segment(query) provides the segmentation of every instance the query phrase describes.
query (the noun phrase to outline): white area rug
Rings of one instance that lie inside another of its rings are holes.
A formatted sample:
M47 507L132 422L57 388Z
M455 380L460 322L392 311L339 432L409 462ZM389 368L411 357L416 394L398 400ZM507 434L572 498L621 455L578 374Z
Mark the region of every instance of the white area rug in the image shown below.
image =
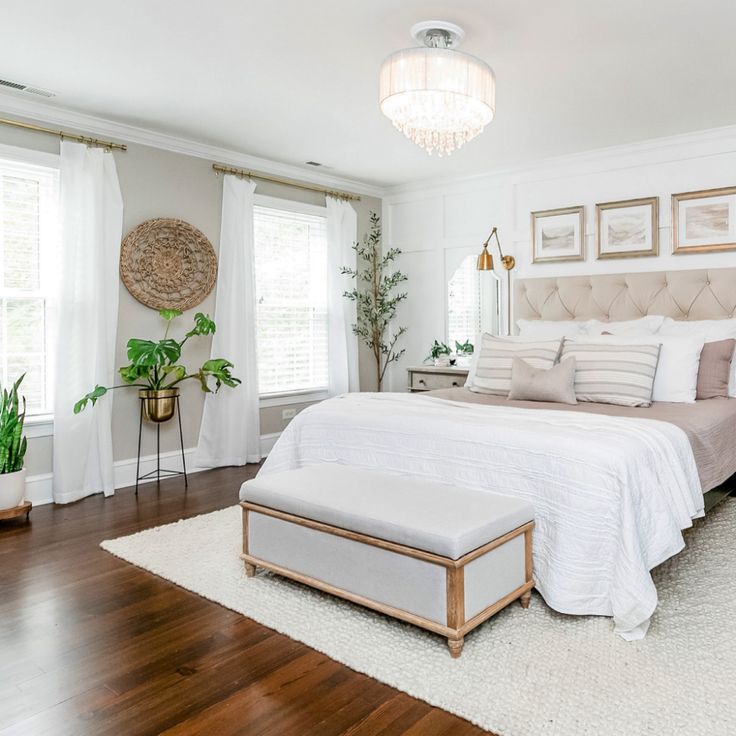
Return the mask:
M353 668L503 736L653 735L730 736L736 732L736 700L729 691L736 677L736 500L727 500L687 534L687 550L654 571L661 602L646 639L629 644L613 634L611 622L605 618L564 616L550 611L536 593L527 612L514 603L468 636L462 658L451 661L444 639L266 573L247 580L241 560L241 512L237 506L102 543L104 549L132 563L300 641Z

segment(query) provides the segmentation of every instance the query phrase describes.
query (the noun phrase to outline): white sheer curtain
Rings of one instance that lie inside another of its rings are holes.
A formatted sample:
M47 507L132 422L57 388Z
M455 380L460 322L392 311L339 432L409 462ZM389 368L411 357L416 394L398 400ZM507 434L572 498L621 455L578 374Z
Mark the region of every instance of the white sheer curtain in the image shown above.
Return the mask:
M226 357L234 363L233 374L242 380L242 384L234 389L223 388L219 393L206 395L195 464L200 467L216 467L261 461L260 440L259 395L256 350L253 206L255 183L227 174L223 180L222 219L216 292L215 321L217 329L212 342L212 357Z
M357 237L357 216L349 202L328 196L326 202L327 213L328 273L327 283L329 324L328 329L328 392L332 396L359 389L358 356L358 345L357 338L352 331L352 326L356 321L356 307L354 302L344 298L343 293L353 288L355 281L339 273L342 266L356 268L356 256L353 245Z
M111 419L112 415L112 396L108 396L78 415L73 414L73 404L97 384L111 386L115 378L115 356L119 287L119 255L122 232L123 205L113 154L97 148L89 148L84 144L62 141L60 161L61 243L58 267L58 292L54 311L57 340L54 352L53 496L56 503L67 503L97 492L112 495L114 489Z

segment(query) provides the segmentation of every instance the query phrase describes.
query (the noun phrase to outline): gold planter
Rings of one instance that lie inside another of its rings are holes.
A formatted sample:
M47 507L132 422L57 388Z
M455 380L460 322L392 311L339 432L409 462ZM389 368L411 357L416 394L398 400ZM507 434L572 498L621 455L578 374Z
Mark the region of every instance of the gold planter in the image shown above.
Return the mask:
M152 390L143 389L139 390L139 396L143 401L143 413L146 420L156 423L160 423L165 422L172 418L176 407L176 399L179 395L179 388L172 389Z

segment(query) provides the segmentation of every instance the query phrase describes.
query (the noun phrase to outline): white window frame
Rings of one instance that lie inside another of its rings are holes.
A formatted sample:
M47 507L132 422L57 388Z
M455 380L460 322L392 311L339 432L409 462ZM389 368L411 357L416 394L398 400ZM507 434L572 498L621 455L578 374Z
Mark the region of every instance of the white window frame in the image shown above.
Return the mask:
M327 389L317 391L310 389L297 391L277 392L264 393L259 395L259 404L262 408L282 406L300 403L318 402L328 398L328 393ZM327 206L316 205L267 195L255 194L254 199L254 205L274 209L301 214L327 218Z
M58 172L60 168L60 155L56 154L2 144L0 144L0 159L15 161L22 164L54 169ZM53 435L53 413L29 415L24 422L25 434L28 438L44 437ZM46 370L53 371L53 361L48 361Z

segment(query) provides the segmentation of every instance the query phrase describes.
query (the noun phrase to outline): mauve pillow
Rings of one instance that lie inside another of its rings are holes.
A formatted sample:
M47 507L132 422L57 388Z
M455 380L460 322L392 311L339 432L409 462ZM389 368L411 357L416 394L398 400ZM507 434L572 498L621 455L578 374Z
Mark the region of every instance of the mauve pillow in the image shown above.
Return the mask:
M701 354L697 380L696 399L728 398L729 379L732 359L736 345L736 339L725 339L718 341L705 343Z
M543 369L533 367L522 358L514 357L512 367L511 388L507 398L519 400L551 402L569 404L577 404L574 387L576 360L573 356L548 369Z

